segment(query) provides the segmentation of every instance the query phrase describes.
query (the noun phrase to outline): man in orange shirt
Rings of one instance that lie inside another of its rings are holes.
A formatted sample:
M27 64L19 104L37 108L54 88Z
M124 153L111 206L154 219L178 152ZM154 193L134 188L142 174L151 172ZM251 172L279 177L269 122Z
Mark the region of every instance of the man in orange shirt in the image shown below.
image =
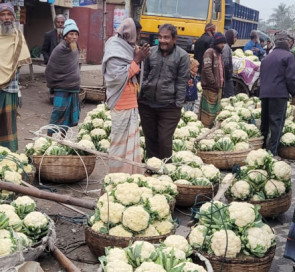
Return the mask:
M116 35L110 38L105 45L105 53L103 58L102 71L105 79L107 90L107 104L111 111L112 126L111 131L111 144L109 154L137 162L141 162L142 156L140 148L137 94L139 87L137 80L140 69L139 65L149 54L150 50L147 44L143 45L140 49L136 49L137 32L135 23L132 18L128 18L123 21L118 30ZM109 172L139 173L139 169L129 164L125 164L118 161L110 160L109 167Z

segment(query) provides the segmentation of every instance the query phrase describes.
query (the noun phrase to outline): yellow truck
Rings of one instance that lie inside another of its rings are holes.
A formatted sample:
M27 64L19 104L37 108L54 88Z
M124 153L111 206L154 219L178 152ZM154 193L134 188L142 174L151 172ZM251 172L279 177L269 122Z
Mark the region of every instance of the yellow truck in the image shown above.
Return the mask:
M208 23L212 23L216 25L216 30L223 33L225 29L235 28L239 34L239 40L235 47L243 46L250 38L250 33L252 29L257 29L259 17L259 12L253 9L243 6L238 3L231 0L144 0L141 13L140 22L142 26L141 43L147 42L151 45L157 44L157 34L159 26L163 24L168 23L175 25L178 31L177 44L189 52L193 52L193 46L198 37L200 37L204 32L205 25Z

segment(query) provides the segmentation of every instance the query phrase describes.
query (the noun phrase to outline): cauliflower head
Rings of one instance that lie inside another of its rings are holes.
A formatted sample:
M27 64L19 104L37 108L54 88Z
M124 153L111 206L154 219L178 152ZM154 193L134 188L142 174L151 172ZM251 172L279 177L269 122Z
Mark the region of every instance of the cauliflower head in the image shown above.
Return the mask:
M10 255L15 250L15 246L11 239L9 238L1 238L0 241L0 256L3 257L3 256Z
M133 270L132 266L125 262L118 260L114 262L108 262L106 266L106 271L111 272L133 272Z
M208 230L206 226L200 225L195 226L197 227L192 228L188 238L189 240L190 246L191 244L194 248L198 248L202 247L203 244L206 236L207 230Z
M133 252L137 250L134 248L140 248L140 253L139 253L141 261L143 262L144 261L150 259L151 255L153 254L155 250L155 246L152 244L148 242L144 241L136 241L132 244L131 248Z
M166 271L161 265L151 262L143 262L139 267L135 269L135 272L166 272Z
M107 263L120 261L128 264L128 259L125 250L121 249L122 248L118 248L114 247L116 248L111 248L108 252L107 256L106 257Z
M277 161L273 164L272 171L272 172L276 178L277 179L283 181L289 181L291 178L291 171L292 173L291 167L290 165L283 161Z
M257 149L259 150L253 150L247 155L246 162L249 166L256 167L261 167L265 166L266 161L270 156L270 155L266 150L262 149Z
M196 272L206 272L206 271L202 266L189 262L184 262L179 264L174 268L182 267L182 272L189 272L193 271Z
M163 164L162 160L159 159L155 157L151 157L153 158L149 158L146 163L147 165L148 166L152 168L154 168L158 170L160 170L162 168Z
M189 250L189 246L188 242L183 236L179 235L170 235L164 240L164 244L168 247L172 247L180 250L187 254Z
M229 206L228 208L230 220L237 226L242 228L254 222L256 217L254 207L252 204L244 202L232 202Z
M202 171L205 177L212 182L214 182L218 183L220 180L220 173L219 169L214 166L215 165L210 164L208 165L203 165L201 168Z
M28 226L36 228L38 227L42 227L48 224L48 219L43 213L36 211L34 211L30 213L24 218L24 225L28 227L30 227Z
M231 193L234 199L239 199L244 200L248 198L249 198L251 192L251 188L249 183L247 181L243 180L240 180L236 182L231 186Z
M154 226L160 235L164 235L169 233L173 230L174 226L174 224L170 221L172 220L166 219L167 220L157 221L153 221L155 222L151 225Z
M107 202L101 207L99 207L100 215L101 219L104 223L108 223L109 222L113 224L117 224L121 222L122 220L123 211L125 210L125 206L122 205L118 203L111 202L107 203Z
M284 194L286 190L286 188L284 182L272 179L267 181L264 187L264 190L267 198L275 198L280 196Z
M150 210L158 214L158 219L163 219L169 215L170 213L170 208L166 198L164 195L156 194L156 195L148 199L149 203Z
M119 184L115 190L115 196L118 201L122 204L126 206L132 205L133 204L137 204L140 200L141 194L141 190L136 183L124 183L123 184Z
M123 221L122 221L124 226L135 232L139 232L147 228L149 224L150 216L148 212L140 205L138 206L133 206L129 207L124 211L123 216Z
M132 233L126 230L125 229L121 224L119 225L118 225L110 229L109 230L109 235L113 236L124 237L132 237L133 235Z

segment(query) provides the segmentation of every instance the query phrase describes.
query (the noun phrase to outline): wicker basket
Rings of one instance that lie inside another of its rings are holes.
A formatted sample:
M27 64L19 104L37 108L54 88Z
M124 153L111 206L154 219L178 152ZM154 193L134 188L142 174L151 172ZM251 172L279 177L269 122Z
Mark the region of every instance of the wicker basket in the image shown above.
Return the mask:
M36 173L36 169L35 166L32 166L33 170L32 168L32 172L24 173L22 173L22 180L23 180L31 184L34 182Z
M264 137L262 136L263 137L255 138L251 138L249 139L249 143L253 148L255 150L262 148L263 144Z
M290 160L295 160L295 147L293 146L285 147L287 146L280 146L278 150L278 155L282 158Z
M226 258L211 256L208 254L202 253L210 262L212 266L214 271L223 272L238 272L236 271L243 272L269 272L273 259L275 255L275 246L269 250L267 255L261 258L247 256L243 254L236 258Z
M96 160L96 155L82 156L75 156L71 155L67 156L39 156L33 155L33 162L36 168L37 174L38 176L39 172L39 168L41 167L40 174L41 179L53 182L60 183L71 183L83 180L87 175L83 164L81 160L82 159L86 167L88 176L93 172L95 166Z
M89 226L85 226L85 240L91 252L97 257L99 257L105 254L105 248L108 247L119 247L124 248L128 246L130 242L133 242L138 240L141 241L145 241L149 242L153 244L158 244L162 241L166 239L169 235L173 234L175 232L164 235L149 237L121 237L113 236L96 232L92 230Z
M218 184L214 185L215 186L212 189L212 186L201 186L183 185L177 184L178 195L176 197L176 204L177 206L186 207L192 207L195 201L196 195L201 195L198 197L198 201L209 201L212 197L212 192L215 196L218 190ZM213 189L214 188L214 191L213 193Z
M105 101L106 97L106 88L104 87L82 87L86 92L86 100L93 101L91 102L96 102Z
M79 98L81 104L86 97L86 90L81 88L79 94Z
M198 151L197 154L203 161L204 163L208 164L212 164L219 169L224 170L228 170L232 169L233 165L237 164L241 166L245 165L245 160L249 152L253 150L251 147L250 149L242 151Z
M265 218L270 217L274 217L279 215L282 214L288 210L291 205L292 199L292 190L291 190L286 194L277 198L262 200L264 201L246 201L254 205L260 205L261 209L260 207L259 213ZM233 199L227 198L228 202L230 202L234 201Z

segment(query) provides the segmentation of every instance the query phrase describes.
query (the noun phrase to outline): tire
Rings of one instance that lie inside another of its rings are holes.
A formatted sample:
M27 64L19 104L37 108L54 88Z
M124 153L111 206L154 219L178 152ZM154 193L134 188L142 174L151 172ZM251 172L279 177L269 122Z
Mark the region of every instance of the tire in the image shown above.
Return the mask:
M249 89L247 85L243 82L243 80L236 77L233 77L234 91L234 95L236 95L240 93L244 93L248 95L250 95Z

